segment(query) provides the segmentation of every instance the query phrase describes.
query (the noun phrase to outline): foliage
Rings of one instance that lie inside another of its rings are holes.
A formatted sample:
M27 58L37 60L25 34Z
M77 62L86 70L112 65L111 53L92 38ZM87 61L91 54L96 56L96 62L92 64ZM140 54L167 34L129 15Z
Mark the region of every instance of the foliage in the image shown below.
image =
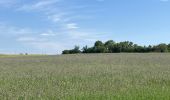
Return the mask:
M160 44L156 46L153 47L155 48L153 48L155 52L168 52L168 46L166 44L162 43L163 44Z
M103 42L98 40L98 41L95 42L93 47L88 47L87 45L81 49L83 50L81 51L80 51L78 46L77 46L78 48L75 48L71 50L64 50L62 54L68 54L85 53L120 53L124 52L131 53L140 53L157 52L170 52L170 44L166 45L168 44L163 43L156 45L143 46L135 44L134 43L129 41L119 42L117 43L112 40L109 40L104 43Z
M80 49L79 51L79 46L75 46L74 49L70 50L65 50L61 53L66 54L72 54L81 53Z

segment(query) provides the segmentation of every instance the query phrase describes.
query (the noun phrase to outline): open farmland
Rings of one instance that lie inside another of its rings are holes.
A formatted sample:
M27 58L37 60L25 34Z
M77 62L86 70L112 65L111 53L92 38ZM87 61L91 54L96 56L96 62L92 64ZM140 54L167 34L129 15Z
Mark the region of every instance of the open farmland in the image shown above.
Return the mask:
M136 53L127 54L121 53L123 54L103 54L71 55L49 56L0 56L0 100L170 100L170 54L166 53L150 53L140 54Z

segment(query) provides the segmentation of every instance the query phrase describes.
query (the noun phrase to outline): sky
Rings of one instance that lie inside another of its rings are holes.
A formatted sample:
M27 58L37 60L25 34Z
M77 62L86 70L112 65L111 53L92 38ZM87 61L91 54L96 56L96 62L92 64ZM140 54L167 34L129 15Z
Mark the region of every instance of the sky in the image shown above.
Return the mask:
M62 50L69 49L73 48L76 44L82 47L86 45L93 46L95 41L100 40L104 42L108 40L113 40L117 42L124 41L131 41L136 43L140 45L152 45L162 43L170 43L170 1L168 0L0 0L0 53L8 53L12 54L25 53L25 52L33 54L58 54L62 52Z

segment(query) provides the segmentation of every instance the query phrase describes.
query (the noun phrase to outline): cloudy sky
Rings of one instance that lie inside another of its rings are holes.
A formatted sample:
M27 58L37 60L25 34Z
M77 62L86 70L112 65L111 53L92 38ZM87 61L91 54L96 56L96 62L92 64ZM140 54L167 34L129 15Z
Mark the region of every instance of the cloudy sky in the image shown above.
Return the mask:
M0 0L0 53L19 53L23 52L34 53L43 53L52 54L61 53L61 51L65 49L69 49L74 47L74 45L78 45L81 47L87 44L87 45L92 46L95 40L100 40L105 41L111 39L118 42L128 40L143 45L162 43L170 43L170 1L166 0Z

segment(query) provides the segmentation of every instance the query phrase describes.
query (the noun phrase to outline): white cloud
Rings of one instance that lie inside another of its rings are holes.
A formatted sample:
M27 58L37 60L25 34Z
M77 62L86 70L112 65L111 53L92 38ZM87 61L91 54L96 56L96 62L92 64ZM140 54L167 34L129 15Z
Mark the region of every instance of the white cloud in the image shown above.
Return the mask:
M46 19L44 19L53 22L49 24L52 25L51 29L42 29L44 30L48 30L43 32L38 32L34 30L32 30L28 28L21 28L5 25L7 26L3 25L0 24L0 34L6 34L11 37L15 37L15 42L22 44L26 47L31 48L39 49L40 52L44 50L47 52L51 53L60 52L65 49L70 49L75 45L79 45L81 46L90 42L94 42L97 39L104 40L104 38L108 38L103 35L97 34L94 33L96 32L86 32L81 29L80 33L76 30L80 28L79 27L76 21L78 19L85 19L91 15L86 15L86 16L75 13L73 12L77 9L85 9L84 6L74 7L74 11L73 9L63 9L53 4L59 3L59 0L39 0L38 2L36 1L31 2L19 7L17 10L18 12L22 11L23 12L28 11L29 13L36 12L40 12L42 16L43 15L44 15ZM13 33L16 36L12 36Z
M22 42L41 42L46 41L46 39L34 37L19 37L17 40L17 41Z
M46 52L48 54L52 54L61 53L62 51L63 50L67 48L68 46L65 45L65 43L61 43L56 41L51 41L46 38L34 37L20 37L16 40L19 42L24 45L28 47L32 47L30 48L33 49L40 51L38 52Z
M83 46L90 43L94 42L97 39L102 40L106 39L111 36L108 36L104 34L97 34L94 32L79 32L76 30L68 30L64 32L60 32L49 29L45 32L44 33L33 31L35 30L21 29L18 28L0 24L0 32L1 36L6 35L15 39L14 43L15 42L19 43L28 48L31 49L37 50L41 52L52 53L54 54L58 52L59 53L60 53L65 49L69 49L73 48L74 45L78 45ZM73 24L70 24L69 29L75 29L75 27L77 27L75 23L71 23ZM18 52L22 52L22 49L21 51ZM23 52L25 52L24 50ZM73 45L70 45L71 44Z
M60 42L51 41L47 41L45 42L33 42L25 43L25 45L27 45L39 50L40 51L46 52L48 54L61 54L62 50L67 49L70 47L64 43Z
M57 12L53 12L55 13L50 14L52 13L47 13L47 15L48 19L55 23L56 23L60 22L64 20L64 17L69 13L61 12L63 13Z
M21 35L28 34L32 34L35 33L31 30L27 28L20 28L13 26L11 26L4 24L1 23L0 26L0 34L3 35L9 36L14 35Z
M18 8L18 10L23 11L27 11L40 10L45 10L51 6L52 5L58 2L60 0L42 0L33 4L26 4Z
M58 49L62 49L64 44L62 44L55 42L34 42L30 43L30 44L40 49L48 49L46 48L51 49L55 49L57 52Z
M56 36L57 34L51 30L48 30L46 33L42 33L39 35L44 36Z
M60 2L58 1L62 1L60 0L52 0L44 1L46 0L42 0L33 4L26 4L21 7L20 7L16 10L21 11L29 11L33 12L36 11L40 12L49 20L58 26L60 26L60 28L68 30L66 29L75 29L79 28L76 23L69 23L67 22L71 21L73 15L70 15L70 12L65 11L61 10L60 9L60 8L55 5L55 6L53 5ZM40 34L46 36L49 34L45 33Z
M59 15L50 15L52 16L48 16L48 20L49 19L56 23L57 22L61 21L61 16Z
M70 39L71 38L77 40L81 40L85 42L93 42L97 40L102 40L103 41L107 40L111 37L113 37L108 34L102 34L94 32L85 32L71 31L73 32L69 32Z
M75 13L76 9L85 9L87 6L80 5L76 6L69 8L71 7L65 7L68 9L63 9L63 7L59 6L58 5L58 4L62 4L62 2L59 2L63 0L41 0L41 1L31 4L26 4L21 7L18 8L19 11L28 11L33 12L37 11L42 13L42 15L44 15L47 19L48 20L59 26L64 27L68 27L65 29L75 29L80 28L74 23L69 23L73 20L82 19L87 19L91 18L90 15L80 15ZM70 10L71 8L71 12Z
M78 29L79 28L76 23L68 23L67 25L66 23L66 28L69 29Z
M47 33L43 33L39 35L46 36L55 36L57 34L51 34Z

